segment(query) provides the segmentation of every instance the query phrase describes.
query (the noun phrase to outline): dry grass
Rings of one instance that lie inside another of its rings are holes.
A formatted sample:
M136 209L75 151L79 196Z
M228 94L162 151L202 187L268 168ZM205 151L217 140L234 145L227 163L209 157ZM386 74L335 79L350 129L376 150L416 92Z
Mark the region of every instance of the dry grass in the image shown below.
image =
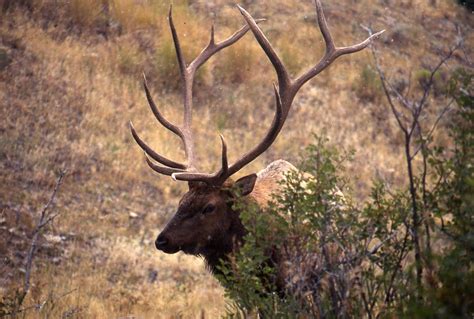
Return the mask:
M154 251L153 240L165 221L170 217L186 186L154 174L148 169L128 130L128 121L132 119L139 132L153 147L174 159L184 158L177 138L158 126L147 107L140 81L140 72L146 70L157 104L173 122L181 121L182 112L175 58L166 20L168 4L161 1L112 0L108 18L114 26L106 41L98 28L105 20L98 1L73 0L50 15L52 1L32 1L35 10L28 14L23 7L2 13L0 25L0 47L13 62L0 71L0 133L0 197L2 214L13 216L16 210L27 217L32 216L46 199L58 167L68 167L69 174L59 195L56 208L63 214L49 233L63 235L62 248L50 256L42 254L34 273L35 285L27 304L50 300L40 312L30 311L26 317L61 317L69 313L76 318L108 318L132 315L142 318L200 317L202 310L209 319L224 313L225 301L222 290L197 258L181 255L168 256ZM367 194L372 178L383 178L395 186L404 183L400 138L386 106L359 100L352 87L371 60L368 52L343 58L300 91L281 136L270 150L244 170L242 174L260 169L273 160L281 158L296 162L303 148L311 142L310 132L327 135L332 143L357 150L349 171L359 199ZM211 60L198 76L194 127L198 140L198 153L204 170L218 166L219 145L217 131L222 131L229 143L231 160L254 145L256 137L262 136L270 124L274 106L271 84L275 77L271 67L252 37L248 35L239 43ZM382 5L373 0L363 0L344 5L325 1L329 22L339 45L350 44L365 37L359 23L371 23L376 28L389 29L379 46L383 51L383 64L389 73L397 76L434 62L433 46L447 46L455 33L451 23L456 21L472 32L469 14L449 1L438 1L435 7L422 0ZM323 50L321 38L314 24L314 13L310 2L280 1L258 1L247 6L255 16L269 18L262 26L294 75L316 62ZM174 2L174 17L188 62L208 41L212 12L216 13L217 39L225 38L242 24L241 18L227 0ZM8 268L12 275L1 291L6 295L17 285L21 272ZM466 44L469 55L473 40L471 35ZM9 231L1 223L0 236ZM464 63L461 55L454 63ZM54 298L70 291L66 297Z
M150 240L142 241L138 238L113 236L113 240L98 238L91 243L96 250L86 256L79 254L83 249L84 242L72 242L69 247L68 261L56 267L49 267L42 270L42 277L37 284L46 288L32 293L30 303L39 303L48 299L48 295L53 294L52 300L38 314L58 318L64 316L65 311L78 310L81 318L101 318L135 316L141 318L169 318L178 315L189 318L203 312L210 318L218 317L224 308L223 291L217 282L203 268L202 262L198 259L177 255L156 254L151 248ZM60 298L54 298L68 292L72 293ZM77 271L78 268L86 271Z
M75 24L85 27L90 27L97 23L100 18L102 14L102 6L101 2L93 0L73 0L68 3L67 14L72 18Z

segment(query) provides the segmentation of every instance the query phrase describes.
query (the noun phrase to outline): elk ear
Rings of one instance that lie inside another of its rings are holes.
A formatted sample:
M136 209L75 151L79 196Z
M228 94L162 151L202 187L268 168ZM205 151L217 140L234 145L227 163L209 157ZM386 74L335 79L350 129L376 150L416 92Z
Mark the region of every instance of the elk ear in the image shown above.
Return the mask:
M239 179L235 182L234 186L238 191L241 196L245 196L249 194L253 191L257 177L258 176L254 173L243 177Z

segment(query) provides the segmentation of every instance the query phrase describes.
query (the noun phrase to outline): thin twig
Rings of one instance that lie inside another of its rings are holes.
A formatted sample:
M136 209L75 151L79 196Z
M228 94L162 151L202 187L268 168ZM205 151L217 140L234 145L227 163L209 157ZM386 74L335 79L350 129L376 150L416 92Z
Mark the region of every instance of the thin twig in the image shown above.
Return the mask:
M1 314L0 317L5 317L15 315L32 309L36 309L41 310L48 301L53 301L58 300L78 290L78 287L74 289L70 290L58 296L53 298L52 294L42 302L25 307L8 313Z
M440 121L445 115L449 110L454 101L454 99L452 99L443 109L438 115L434 123L427 134L426 137L423 137L420 129L420 138L422 142L418 148L414 151L411 158L413 159L418 154L421 149L424 143L426 147L429 143L429 139L430 140Z
M387 84L388 82L384 73L380 66L378 59L376 49L372 43L370 46L371 52L373 56L377 72L381 80L382 87L385 94L389 103L392 113L393 113L400 128L405 134L408 134L408 131L406 127L402 122L401 118L403 115L398 111L393 102L391 95L391 91ZM371 36L374 32L368 27L361 25Z
M435 74L436 74L441 67L449 60L457 49L462 45L463 41L461 37L457 40L457 41L455 45L449 50L447 55L442 58L436 66L431 72L430 77L423 95L419 102L417 104L419 109L421 109L424 105L428 96L433 83Z
M20 307L24 299L28 293L30 288L30 283L32 266L37 246L37 242L42 229L45 226L55 218L59 214L48 216L48 210L52 204L61 185L64 176L66 172L65 171L61 171L49 200L41 211L39 220L34 230L29 250L25 260L25 275L22 296L19 305Z

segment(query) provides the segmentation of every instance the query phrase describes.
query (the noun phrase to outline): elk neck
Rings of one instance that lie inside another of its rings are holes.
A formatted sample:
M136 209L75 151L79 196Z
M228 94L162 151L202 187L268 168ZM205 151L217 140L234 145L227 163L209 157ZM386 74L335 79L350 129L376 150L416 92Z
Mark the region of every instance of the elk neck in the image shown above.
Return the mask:
M229 255L239 250L244 241L244 237L247 232L240 218L240 212L232 208L232 204L229 204L229 209L231 212L230 216L231 222L230 227L227 232L220 236L215 238L206 246L205 251L201 252L201 254L204 258L208 268L212 273L216 274L221 273L218 268L219 265L229 260ZM246 202L255 201L250 196L244 203L245 207Z

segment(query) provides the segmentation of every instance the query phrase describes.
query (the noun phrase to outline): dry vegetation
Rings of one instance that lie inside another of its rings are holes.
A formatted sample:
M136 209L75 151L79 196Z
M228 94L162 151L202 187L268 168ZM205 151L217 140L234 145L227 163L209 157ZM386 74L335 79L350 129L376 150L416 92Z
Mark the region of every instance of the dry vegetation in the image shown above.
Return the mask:
M44 234L33 272L33 286L24 306L43 304L42 308L26 310L25 317L80 318L112 318L134 316L142 318L201 317L215 318L226 310L223 289L207 272L199 259L178 254L170 256L155 251L153 241L163 224L170 216L186 186L154 174L146 165L128 130L128 121L132 120L155 149L177 159L184 155L177 140L156 124L147 107L140 81L141 72L146 72L156 100L170 119L180 121L181 102L175 57L166 19L169 2L160 0L74 0L63 2L48 0L3 1L0 19L0 153L0 295L11 296L23 276L22 263L27 251L28 238L41 207L46 202L58 171L66 167L68 171L54 208L62 214ZM258 170L279 157L296 163L302 149L310 143L310 132L326 134L333 144L356 150L355 160L349 168L357 196L363 199L373 178L383 178L395 186L406 182L402 173L401 137L381 95L368 51L341 59L303 89L297 97L292 112L280 137L272 148L241 173ZM452 1L444 0L431 1L348 0L324 2L330 25L339 44L351 44L366 36L361 23L371 24L374 29L388 29L379 43L385 69L394 77L412 72L415 79L423 78L422 66L433 64L437 51L450 45L456 33L454 23L460 25L467 36L463 52L454 58L451 66L468 63L474 40L472 14ZM252 146L256 136L261 136L269 125L273 110L272 82L275 78L270 65L251 35L246 35L239 43L211 60L198 76L195 132L203 170L215 167L220 152L217 131L223 132L232 150L231 159ZM262 26L293 73L315 63L324 48L316 26L311 1L262 1L242 3L254 16L268 18ZM193 56L206 44L211 21L215 20L218 39L230 34L244 22L230 0L190 1L174 1L174 18L187 57Z

